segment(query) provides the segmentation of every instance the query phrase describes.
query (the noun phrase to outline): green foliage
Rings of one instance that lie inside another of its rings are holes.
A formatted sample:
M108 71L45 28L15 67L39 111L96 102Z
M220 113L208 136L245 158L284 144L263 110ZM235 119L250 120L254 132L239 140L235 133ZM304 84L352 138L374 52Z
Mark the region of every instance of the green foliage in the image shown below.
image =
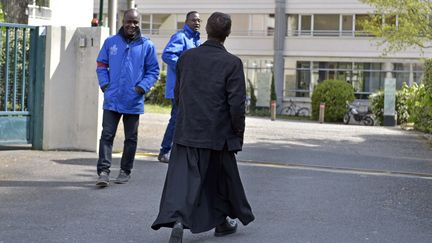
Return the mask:
M423 84L415 90L415 92L412 96L412 110L414 124L415 128L421 131L432 133L432 59L425 60L424 68L425 72L424 75Z
M421 49L432 47L429 42L432 40L432 26L430 23L430 17L432 6L432 1L410 0L361 0L362 2L372 6L375 10L375 13L369 19L360 24L363 26L364 30L380 38L377 44L384 47L384 54L391 53L407 49L409 47L417 47ZM396 15L397 16L398 27L396 24Z
M146 103L151 104L156 104L164 106L168 106L172 105L170 100L165 98L166 75L166 74L167 73L162 71L160 74L160 78L159 79L152 88L146 95Z
M272 72L271 87L270 102L273 100L277 100L277 97L275 87L274 75Z
M384 116L384 93L382 90L369 95L369 106L371 107L372 113L373 113L378 124L383 124Z
M22 105L21 98L23 95L27 100L30 84L29 86L30 44L30 34L28 29L26 33L26 44L24 47L23 35L24 37L24 32L22 28L12 29L14 28L9 29L9 41L6 40L6 33L7 29L4 27L0 27L1 42L0 51L0 110L6 110L5 106L7 102L7 110L13 110L14 97L14 93L16 90L15 110L28 110L27 103L26 99ZM25 88L24 91L22 81L25 77ZM8 99L5 103L6 90L8 93ZM17 39L17 44L15 47L15 34ZM6 69L8 70L8 75L6 79ZM9 53L7 56L7 46L9 49ZM25 60L22 58L25 51ZM14 83L15 77L16 72L16 83ZM16 52L16 62L15 64L15 54ZM8 63L7 68L6 63Z
M0 3L0 22L5 22L3 5L4 4Z
M402 89L396 92L396 107L395 107L397 119L397 124L414 123L414 127L422 131L432 131L432 112L431 108L432 104L432 99L428 100L427 96L428 96L424 85L417 85L416 83L410 86L404 83ZM384 97L384 91L379 91L369 96L370 105L375 116L381 124L383 123Z
M424 64L424 72L423 83L428 91L432 91L432 59L427 59Z
M341 121L346 110L346 101L351 102L355 99L353 87L345 81L339 80L325 80L319 84L315 87L311 98L312 112L312 119L317 120L319 115L319 107L320 103L325 103L325 121L330 122Z

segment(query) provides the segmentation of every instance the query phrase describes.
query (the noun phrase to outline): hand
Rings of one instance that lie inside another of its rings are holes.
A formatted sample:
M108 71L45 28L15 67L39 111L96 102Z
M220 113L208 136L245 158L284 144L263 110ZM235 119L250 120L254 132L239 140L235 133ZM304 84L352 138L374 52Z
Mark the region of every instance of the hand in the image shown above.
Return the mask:
M138 86L135 86L135 90L138 94L143 95L145 94L145 90L142 88Z

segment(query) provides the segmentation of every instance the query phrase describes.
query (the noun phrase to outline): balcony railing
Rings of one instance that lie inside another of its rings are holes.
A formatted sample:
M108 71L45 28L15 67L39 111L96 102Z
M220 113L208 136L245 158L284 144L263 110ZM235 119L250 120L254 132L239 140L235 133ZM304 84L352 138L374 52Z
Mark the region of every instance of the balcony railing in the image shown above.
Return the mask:
M287 36L301 36L322 37L372 37L375 36L367 32L358 30L354 31L350 30L292 30L288 31Z
M52 15L52 10L48 7L44 7L36 5L28 5L29 17L29 18L42 19L47 19L47 20L51 19Z
M373 37L373 35L367 32L358 30L354 31L346 30L291 30L287 32L287 36L292 37ZM230 35L233 36L258 36L256 37L273 36L274 34L274 29L269 29L267 30L233 30ZM142 29L141 32L146 35L154 35L169 36L179 30L171 29Z
M231 36L255 36L260 37L269 36L273 36L274 34L274 30L270 29L271 30L242 30L232 31L230 35ZM142 34L147 35L154 35L169 36L178 31L179 30L169 29L141 29Z

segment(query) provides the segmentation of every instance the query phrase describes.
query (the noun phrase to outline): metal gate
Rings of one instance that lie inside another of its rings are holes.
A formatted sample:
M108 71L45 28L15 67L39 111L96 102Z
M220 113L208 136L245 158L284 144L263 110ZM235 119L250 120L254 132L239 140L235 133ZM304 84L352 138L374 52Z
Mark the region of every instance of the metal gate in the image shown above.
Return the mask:
M38 27L25 25L0 23L0 131L0 144L32 144L33 148L40 149L42 145L43 92L45 49L45 34L43 33L44 27Z

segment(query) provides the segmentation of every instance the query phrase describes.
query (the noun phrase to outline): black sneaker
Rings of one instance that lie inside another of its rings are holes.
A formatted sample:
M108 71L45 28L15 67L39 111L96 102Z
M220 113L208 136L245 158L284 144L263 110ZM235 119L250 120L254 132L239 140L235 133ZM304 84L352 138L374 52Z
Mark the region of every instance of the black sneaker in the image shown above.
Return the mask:
M169 241L169 243L182 243L183 233L183 224L182 226L181 222L176 222L173 227L172 230L171 235Z
M109 185L109 175L108 173L103 171L104 172L101 172L96 183L96 185L101 187L105 187Z
M170 162L169 161L169 155L168 153L162 154L160 153L158 156L158 158L159 162L166 163Z
M120 170L119 174L115 181L113 181L117 184L123 184L128 182L130 178L130 174L127 174L124 170Z
M215 231L214 235L218 237L220 236L224 236L230 234L235 233L237 228L237 222L227 217L224 223L215 227Z

